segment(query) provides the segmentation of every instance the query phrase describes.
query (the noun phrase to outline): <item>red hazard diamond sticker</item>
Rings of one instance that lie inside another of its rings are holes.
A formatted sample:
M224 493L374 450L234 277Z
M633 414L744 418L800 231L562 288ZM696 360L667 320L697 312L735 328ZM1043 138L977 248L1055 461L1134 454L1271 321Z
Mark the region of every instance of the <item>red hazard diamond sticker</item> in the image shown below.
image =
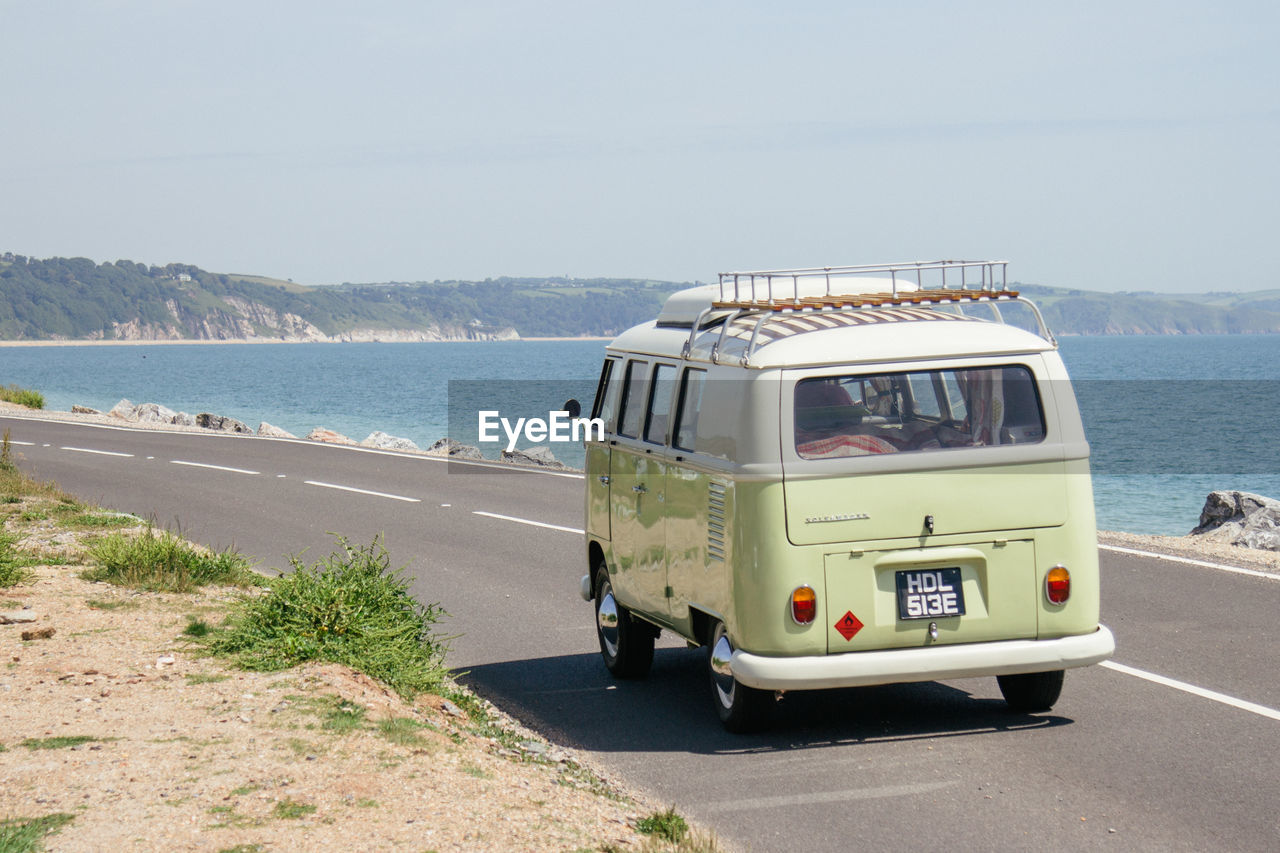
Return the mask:
M847 641L851 641L854 636L865 626L850 610L833 626Z

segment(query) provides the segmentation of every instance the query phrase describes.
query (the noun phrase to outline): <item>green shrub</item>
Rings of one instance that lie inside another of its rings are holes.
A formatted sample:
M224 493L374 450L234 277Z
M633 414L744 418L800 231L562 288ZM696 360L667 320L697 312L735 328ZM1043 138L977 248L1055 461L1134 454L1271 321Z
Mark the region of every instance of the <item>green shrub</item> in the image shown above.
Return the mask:
M329 661L347 665L385 683L405 698L439 688L447 671L443 662L447 640L433 635L433 625L446 614L438 605L419 605L408 592L408 582L402 578L403 569L389 572L389 557L378 537L368 546L352 546L345 537L338 536L339 550L308 567L292 556L292 572L269 581L270 593L243 601L233 608L228 628L209 636L209 650L229 657L244 669L264 671L282 670L307 661Z
M154 591L188 592L204 585L254 586L263 583L263 578L252 571L250 561L229 549L221 552L207 552L164 530L157 533L149 523L142 533L136 536L114 533L91 546L88 555L100 565L83 573L85 579Z
M656 813L637 822L637 831L643 834L654 836L663 840L675 843L680 842L690 830L687 823L673 808L669 808L665 811Z
M34 409L43 409L45 404L44 396L39 392L33 390L23 389L14 384L6 386L0 386L0 400L20 405Z

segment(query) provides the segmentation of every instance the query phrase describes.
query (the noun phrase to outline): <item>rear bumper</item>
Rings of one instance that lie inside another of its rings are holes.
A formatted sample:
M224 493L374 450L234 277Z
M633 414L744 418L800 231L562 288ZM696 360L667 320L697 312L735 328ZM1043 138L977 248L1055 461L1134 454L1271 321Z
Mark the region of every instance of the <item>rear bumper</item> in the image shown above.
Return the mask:
M1104 625L1092 633L1049 640L1020 640L935 646L802 657L766 657L738 650L732 654L731 668L736 679L746 686L771 690L807 690L942 680L967 677L1017 674L1081 667L1101 662L1114 654L1114 636Z

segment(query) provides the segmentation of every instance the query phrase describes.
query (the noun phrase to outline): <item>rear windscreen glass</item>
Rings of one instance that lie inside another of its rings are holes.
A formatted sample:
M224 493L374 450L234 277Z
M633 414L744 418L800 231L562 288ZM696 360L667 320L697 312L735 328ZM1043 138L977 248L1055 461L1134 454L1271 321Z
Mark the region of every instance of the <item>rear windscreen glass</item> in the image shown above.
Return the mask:
M809 459L1034 443L1043 441L1045 432L1042 410L1031 371L1023 365L813 378L798 381L795 390L795 445L798 456Z

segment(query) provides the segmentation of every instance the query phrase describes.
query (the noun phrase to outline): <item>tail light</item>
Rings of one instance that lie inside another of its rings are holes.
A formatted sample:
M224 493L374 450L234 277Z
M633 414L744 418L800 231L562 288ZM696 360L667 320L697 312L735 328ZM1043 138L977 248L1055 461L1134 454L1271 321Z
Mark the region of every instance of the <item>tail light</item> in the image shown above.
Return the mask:
M1070 573L1063 565L1057 565L1050 569L1046 576L1045 589L1048 602L1059 606L1068 600L1070 593Z
M790 601L792 618L799 625L807 625L812 623L816 617L816 593L810 586L800 586L792 592Z

